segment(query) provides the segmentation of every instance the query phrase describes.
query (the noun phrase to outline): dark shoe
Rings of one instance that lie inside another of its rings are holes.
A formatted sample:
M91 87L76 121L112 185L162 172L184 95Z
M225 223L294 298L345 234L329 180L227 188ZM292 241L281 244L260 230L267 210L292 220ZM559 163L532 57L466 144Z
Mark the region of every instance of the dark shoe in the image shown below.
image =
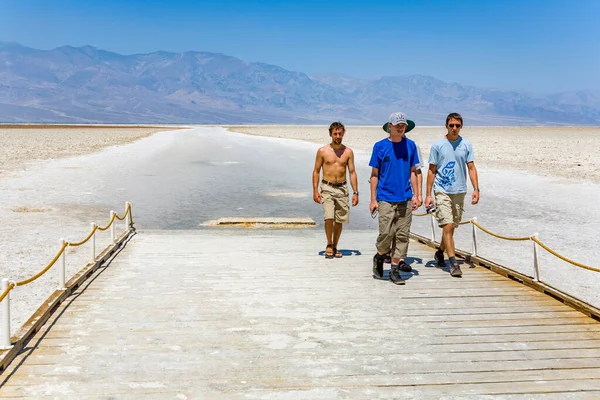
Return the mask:
M390 274L390 278L389 278L391 282L397 285L403 285L406 283L400 275L398 268L395 266L393 266Z
M445 266L444 256L444 252L442 250L438 249L435 253L434 257L439 267L444 268Z
M375 254L373 258L373 275L378 279L382 279L383 275L383 271L384 257L379 255L380 254Z
M452 264L450 268L450 275L453 277L462 277L462 272L459 265L457 264Z
M391 264L391 257L390 253L388 253L384 255L384 263Z
M403 260L399 263L398 267L400 271L405 272L410 272L412 271L412 267L404 262L404 260Z

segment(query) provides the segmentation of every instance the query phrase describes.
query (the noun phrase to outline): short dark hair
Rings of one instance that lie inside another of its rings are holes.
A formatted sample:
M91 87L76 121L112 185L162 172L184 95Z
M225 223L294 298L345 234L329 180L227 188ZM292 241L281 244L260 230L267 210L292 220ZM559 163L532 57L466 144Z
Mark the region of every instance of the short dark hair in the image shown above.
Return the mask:
M345 127L341 122L337 121L331 124L329 128L329 133L331 134L334 129L342 129L343 132L345 132Z
M464 125L462 116L458 113L451 113L447 116L445 126L447 126L450 119L455 119L460 121L461 125Z

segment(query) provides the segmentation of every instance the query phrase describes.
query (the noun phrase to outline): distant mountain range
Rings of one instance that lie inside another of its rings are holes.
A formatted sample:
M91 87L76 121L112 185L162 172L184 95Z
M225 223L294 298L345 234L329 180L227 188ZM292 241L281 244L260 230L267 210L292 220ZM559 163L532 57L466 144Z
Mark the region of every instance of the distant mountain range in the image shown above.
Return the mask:
M122 55L88 46L80 47L63 46L52 50L39 50L12 43L0 43L0 122L133 123L265 124L272 123L320 124L340 120L348 124L381 124L391 112L401 110L420 125L441 125L448 112L460 112L471 125L600 125L600 91L575 91L545 95L480 88L445 82L432 77L416 75L379 77L375 79L360 79L338 74L318 74L313 76L268 64L247 62L227 55L202 52L173 53L161 51L148 54Z

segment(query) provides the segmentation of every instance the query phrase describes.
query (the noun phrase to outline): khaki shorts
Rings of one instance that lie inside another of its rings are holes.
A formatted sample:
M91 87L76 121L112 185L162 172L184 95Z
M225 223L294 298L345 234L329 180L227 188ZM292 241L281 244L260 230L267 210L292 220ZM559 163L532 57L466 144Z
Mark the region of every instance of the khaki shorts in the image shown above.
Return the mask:
M332 186L321 182L321 192L322 204L324 212L324 219L334 219L335 223L346 224L349 222L349 197L347 184L342 186Z
M395 238L395 247L393 250L392 258L401 259L405 259L407 255L409 243L409 236L412 219L412 200L407 200L409 201L392 203L384 201L378 201L379 217L379 234L376 241L376 247L379 253L385 254L389 252Z
M458 227L461 220L464 209L464 199L466 193L452 194L447 194L443 192L435 192L436 212L436 218L440 227L452 223L455 229Z

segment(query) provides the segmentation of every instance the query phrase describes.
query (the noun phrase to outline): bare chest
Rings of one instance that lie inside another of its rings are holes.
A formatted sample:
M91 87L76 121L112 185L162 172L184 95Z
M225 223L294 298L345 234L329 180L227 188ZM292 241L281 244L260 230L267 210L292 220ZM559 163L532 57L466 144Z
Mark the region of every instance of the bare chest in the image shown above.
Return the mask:
M335 165L346 166L348 162L349 158L349 152L345 151L345 149L337 150L337 151L331 149L324 154L324 164L329 165Z

